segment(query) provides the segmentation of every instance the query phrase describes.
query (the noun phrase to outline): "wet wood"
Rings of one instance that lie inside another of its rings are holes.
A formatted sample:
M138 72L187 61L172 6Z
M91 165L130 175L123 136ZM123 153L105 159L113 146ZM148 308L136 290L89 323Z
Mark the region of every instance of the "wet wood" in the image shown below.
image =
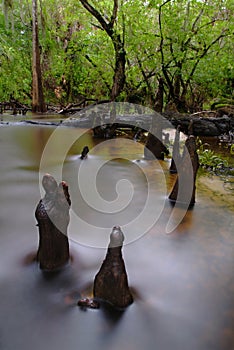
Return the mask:
M124 236L119 226L115 226L112 231L110 238L110 242L108 248L106 256L99 271L95 277L93 293L95 298L104 300L108 302L117 308L125 308L133 302L133 298L128 285L128 279L123 258L122 257L122 252L121 252L124 239Z
M43 177L42 184L45 191L45 196L39 202L35 211L35 216L38 223L39 233L39 246L37 254L37 259L40 265L40 268L44 270L54 270L59 268L68 263L70 257L69 254L69 244L67 234L67 229L70 219L69 214L69 210L71 203L67 184L63 181L58 185L55 179L51 175L47 174Z
M85 146L82 151L81 154L80 159L86 159L88 155L89 151L89 150L88 146Z
M178 167L178 165L180 161L180 129L180 125L178 125L176 130L174 142L173 147L172 157L171 162L170 169L170 173L177 173L177 169L176 164Z
M11 110L13 115L17 115L19 114L26 115L27 111L31 110L30 109L29 107L21 103L14 99L13 99L8 102L0 102L0 114L4 114L3 113Z
M78 306L84 309L88 308L95 309L99 309L100 307L100 303L98 301L88 298L84 298L80 299L77 303Z
M168 155L169 153L168 149L158 137L150 133L149 133L146 141L144 151L144 155L145 159L153 159L155 158L160 160L164 160L165 154Z
M164 160L164 156L169 154L169 151L162 141L163 127L161 118L160 117L159 119L157 115L152 117L152 124L150 132L148 134L145 144L144 151L144 155L145 159L155 159Z
M196 181L196 177L199 166L199 160L198 155L196 149L196 141L194 136L190 135L187 139L185 143L184 150L181 160L179 164L179 168L175 184L168 198L173 202L177 202L187 204L192 207L195 203ZM188 194L191 190L191 188L187 186L192 186L192 193L189 198ZM190 169L192 164L192 170ZM178 190L180 185L180 191Z

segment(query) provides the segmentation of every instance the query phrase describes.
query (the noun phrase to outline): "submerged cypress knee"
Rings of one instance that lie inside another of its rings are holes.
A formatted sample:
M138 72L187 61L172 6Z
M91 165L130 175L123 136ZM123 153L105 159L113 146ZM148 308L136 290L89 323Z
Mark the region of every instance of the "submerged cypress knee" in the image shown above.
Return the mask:
M184 150L179 166L179 171L176 180L175 184L169 196L169 199L174 202L176 201L187 204L192 207L195 203L196 179L197 171L199 167L199 160L198 155L196 149L196 141L194 136L190 135L187 139L185 143ZM188 193L191 193L191 196L188 196Z
M55 270L65 265L69 260L69 246L67 234L67 228L70 220L69 211L71 203L67 184L63 181L58 185L55 179L51 175L47 174L43 176L42 184L45 191L45 195L39 202L35 211L35 216L38 223L39 231L39 246L37 254L37 259L39 262L41 270Z
M85 146L82 151L80 158L81 159L86 159L89 152L89 150L88 146Z
M107 253L105 258L99 271L95 277L93 293L95 298L99 298L106 301L110 303L115 307L120 308L125 308L133 302L133 298L130 291L128 284L128 280L124 262L121 251L124 239L124 236L119 226L115 226L112 231L110 237L110 241Z

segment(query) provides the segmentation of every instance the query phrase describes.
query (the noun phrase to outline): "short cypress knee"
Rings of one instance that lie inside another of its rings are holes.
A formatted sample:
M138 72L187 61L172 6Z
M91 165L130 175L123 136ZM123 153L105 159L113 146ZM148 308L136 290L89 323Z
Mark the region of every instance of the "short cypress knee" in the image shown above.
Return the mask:
M112 232L110 236L110 241L107 253L105 258L99 271L95 277L93 290L94 298L98 298L106 301L110 303L117 308L125 308L133 302L133 298L128 285L128 279L123 258L122 257L122 252L121 252L124 239L124 236L119 226L114 226Z

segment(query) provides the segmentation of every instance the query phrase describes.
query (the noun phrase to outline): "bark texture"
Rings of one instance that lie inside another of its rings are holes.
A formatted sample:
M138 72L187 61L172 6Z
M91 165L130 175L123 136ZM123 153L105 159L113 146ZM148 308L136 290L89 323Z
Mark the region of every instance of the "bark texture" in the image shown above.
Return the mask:
M42 80L42 76L40 58L39 40L38 33L38 25L37 4L37 0L33 0L32 5L32 20L33 38L32 45L33 43L32 64L32 111L35 112L43 113L46 111L46 107L44 101L43 89Z
M106 256L99 271L95 277L94 284L94 288L93 293L95 298L98 298L106 301L110 303L117 308L125 308L133 302L133 298L130 291L128 284L128 279L123 258L122 257L122 245L124 240L124 236L119 226L115 226L112 231L110 238L110 242Z
M35 214L39 229L39 246L37 254L37 259L39 262L41 270L54 270L59 268L68 263L70 257L69 254L69 244L67 234L67 229L70 219L69 214L69 210L71 203L67 184L63 181L58 185L54 178L51 175L47 174L43 177L42 183L46 193L43 199L40 200L35 210Z
M195 203L196 180L196 176L199 165L199 160L198 155L196 149L196 141L194 136L190 135L187 139L185 143L183 155L179 165L179 169L175 184L169 196L169 199L174 202L177 201L180 203L184 203L190 205L188 206L193 206ZM192 191L191 196L187 195ZM190 168L192 164L192 169ZM192 190L191 188L192 185Z
M180 159L180 143L179 145L180 137L180 125L178 125L176 130L174 142L173 147L172 157L171 162L170 169L170 173L177 173L177 166L179 165Z

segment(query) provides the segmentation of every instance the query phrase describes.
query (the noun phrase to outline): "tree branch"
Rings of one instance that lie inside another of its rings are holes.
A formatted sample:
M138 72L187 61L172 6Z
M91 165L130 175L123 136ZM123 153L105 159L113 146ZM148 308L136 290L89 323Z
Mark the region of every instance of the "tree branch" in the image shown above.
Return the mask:
M111 91L111 87L110 86L103 76L102 72L98 69L98 67L92 60L89 56L89 55L86 54L85 57L88 61L89 62L91 63L93 67L97 69L97 70L105 85L109 91L109 92Z
M163 73L169 88L170 93L173 97L174 96L174 92L173 85L169 77L167 70L165 66L164 53L163 48L164 42L164 38L162 28L162 7L164 6L172 0L166 0L161 6L160 4L159 10L158 21L159 25L160 37L161 38L160 43L159 49L161 56L161 61L162 71Z
M118 0L114 0L114 2L112 14L111 19L109 23L109 26L112 30L117 17L118 7Z
M195 28L204 11L204 5L203 8L202 8L197 16L194 21L192 25L192 27L191 31L194 32L195 30Z
M225 34L226 30L225 30L215 39L206 47L205 47L203 51L197 59L186 81L186 82L185 86L187 87L191 80L197 67L197 66L202 58L205 56L212 46L216 44L220 39L226 36Z
M153 98L153 94L151 86L149 82L149 76L148 78L145 72L140 59L139 58L138 56L137 58L138 64L143 77L146 84L148 88L151 98L152 100Z
M88 1L84 0L80 0L80 1L86 10L96 18L102 27L111 38L112 38L113 34L113 31L109 24L107 23L103 17L93 6L88 3Z

